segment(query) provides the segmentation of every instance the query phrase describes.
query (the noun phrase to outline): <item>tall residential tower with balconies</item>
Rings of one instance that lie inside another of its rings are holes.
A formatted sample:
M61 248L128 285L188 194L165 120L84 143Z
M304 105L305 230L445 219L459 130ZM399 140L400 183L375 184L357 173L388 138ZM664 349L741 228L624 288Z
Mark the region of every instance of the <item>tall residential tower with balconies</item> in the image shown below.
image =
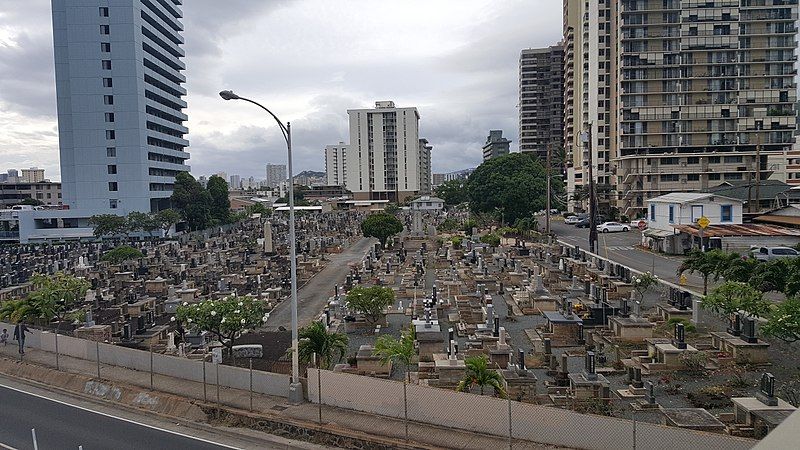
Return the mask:
M564 50L561 44L544 48L522 50L519 63L519 148L521 152L534 152L542 158L546 158L548 146L562 147L563 143L564 109L564 66L563 62Z
M620 134L616 161L618 205L624 214L643 213L646 199L674 191L701 191L725 182L765 180L772 172L768 159L788 154L788 182L800 183L800 156L790 153L796 124L795 105L797 98L795 81L797 0L618 0L620 76L618 80Z
M102 213L125 214L132 211L150 212L168 208L176 174L190 169L184 162L190 157L187 152L185 102L182 24L181 0L52 0L52 8L61 172L64 203L75 209L93 214Z

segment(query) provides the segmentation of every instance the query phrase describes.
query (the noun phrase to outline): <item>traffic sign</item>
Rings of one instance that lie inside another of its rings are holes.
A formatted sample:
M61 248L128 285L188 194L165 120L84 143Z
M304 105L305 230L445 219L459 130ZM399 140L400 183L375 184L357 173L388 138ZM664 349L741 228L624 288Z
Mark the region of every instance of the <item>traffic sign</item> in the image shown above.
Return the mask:
M637 226L640 231L644 231L647 227L647 222L643 220L640 220L637 225Z
M703 229L707 228L710 223L710 221L707 217L703 216L702 217L698 219L697 223L701 229Z

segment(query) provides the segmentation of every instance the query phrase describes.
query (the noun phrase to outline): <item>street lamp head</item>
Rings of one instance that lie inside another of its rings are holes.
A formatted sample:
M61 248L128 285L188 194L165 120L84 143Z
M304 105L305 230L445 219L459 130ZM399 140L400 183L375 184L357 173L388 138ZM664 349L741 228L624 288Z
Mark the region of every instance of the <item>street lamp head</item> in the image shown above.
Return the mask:
M230 90L224 90L219 93L219 95L225 100L231 100L240 99L240 97Z

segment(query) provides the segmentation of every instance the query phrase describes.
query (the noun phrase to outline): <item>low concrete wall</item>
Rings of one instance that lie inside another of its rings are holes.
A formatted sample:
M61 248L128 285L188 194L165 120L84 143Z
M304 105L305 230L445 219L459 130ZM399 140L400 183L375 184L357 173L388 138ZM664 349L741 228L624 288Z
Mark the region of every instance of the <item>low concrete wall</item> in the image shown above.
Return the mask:
M146 372L150 372L150 352L120 346L81 339L58 334L58 354L96 362L98 347L102 364L121 367ZM203 373L202 362L163 354L153 354L153 373L196 382L203 382ZM253 370L253 392L283 397L287 396L290 377L285 375ZM219 382L222 386L249 391L250 383L249 369L220 365L219 370ZM54 333L31 329L31 333L27 334L26 347L55 353L56 337ZM206 363L206 381L213 384L217 379L213 363ZM12 339L14 326L0 322L0 329L7 328Z
M508 437L510 424L513 438L562 447L596 450L632 448L636 438L636 447L658 450L691 450L699 448L723 448L727 450L749 449L755 444L754 440L640 422L635 425L631 420L580 413L552 407L529 404L417 385L407 385L406 390L408 420L485 434ZM322 371L321 379L322 403L329 405L397 418L404 418L403 383L394 381L328 371ZM309 368L308 373L309 400L316 403L319 399L318 378L319 370Z

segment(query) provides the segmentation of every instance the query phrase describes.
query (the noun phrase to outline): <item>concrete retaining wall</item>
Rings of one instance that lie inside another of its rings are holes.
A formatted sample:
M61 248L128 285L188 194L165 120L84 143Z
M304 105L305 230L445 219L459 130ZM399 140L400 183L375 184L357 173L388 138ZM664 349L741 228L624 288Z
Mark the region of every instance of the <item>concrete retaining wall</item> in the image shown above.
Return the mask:
M127 368L145 372L150 372L150 352L115 345L86 340L62 335L58 335L58 354L96 362L98 347L102 364ZM153 354L153 373L191 381L203 382L203 362L162 354ZM290 377L285 375L253 370L253 392L283 397L287 396ZM250 386L249 369L220 365L219 370L219 385L248 391ZM54 333L31 329L31 333L27 334L26 347L55 353L56 337ZM212 384L217 380L213 363L206 363L206 380ZM0 322L0 329L7 328L12 338L14 326Z

